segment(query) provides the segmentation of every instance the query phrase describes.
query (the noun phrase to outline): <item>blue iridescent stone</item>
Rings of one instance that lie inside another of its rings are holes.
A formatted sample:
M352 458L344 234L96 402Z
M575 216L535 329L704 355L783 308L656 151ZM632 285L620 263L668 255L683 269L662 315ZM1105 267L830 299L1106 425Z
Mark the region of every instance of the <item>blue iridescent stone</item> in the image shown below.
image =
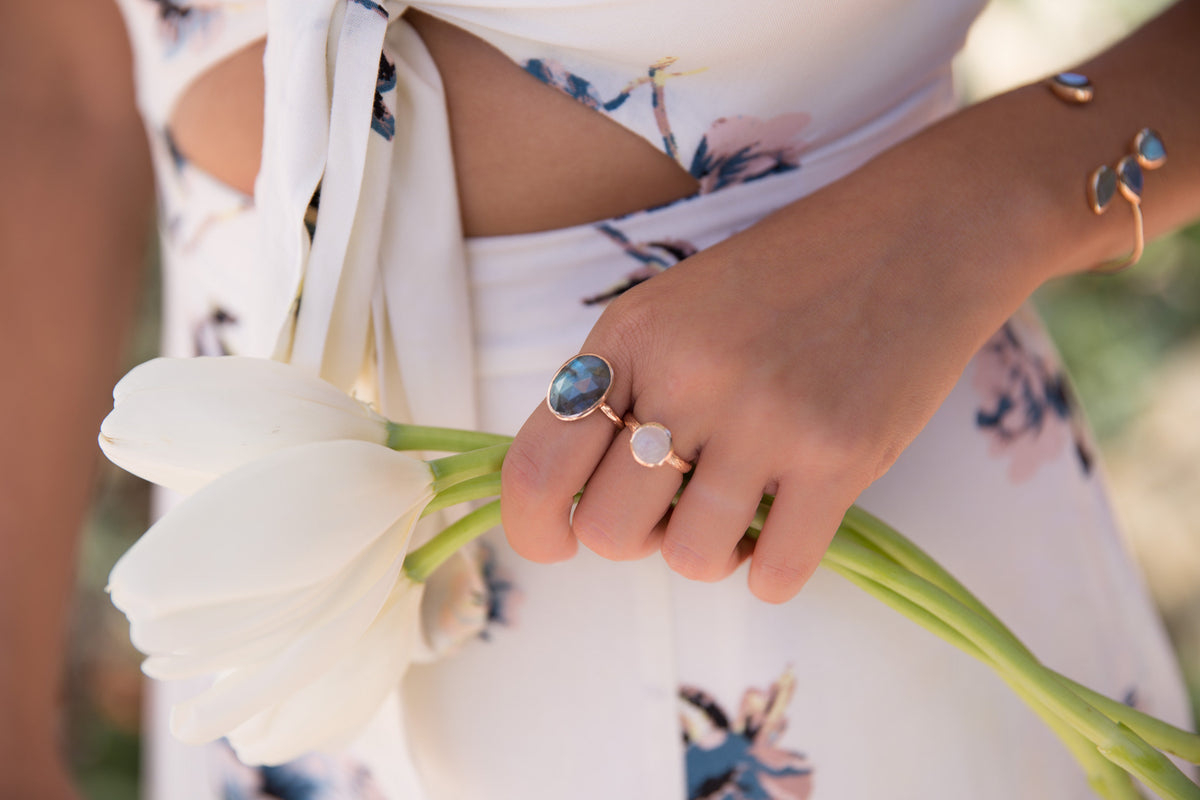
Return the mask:
M1127 156L1120 161L1116 167L1122 193L1132 202L1137 202L1141 198L1143 190L1143 172L1135 157Z
M1065 72L1053 76L1048 82L1049 87L1055 95L1065 102L1076 105L1089 103L1093 99L1094 89L1089 79L1080 73Z
M1159 166L1164 162L1166 157L1165 146L1157 132L1148 128L1144 128L1139 133L1135 141L1135 145L1139 163L1144 167L1153 169Z
M1105 165L1097 169L1093 174L1089 190L1093 211L1098 214L1103 212L1111 201L1117 191L1117 175L1111 168Z
M586 415L597 408L605 399L612 380L612 371L607 361L597 355L583 354L568 361L553 378L547 396L548 406L555 415L563 419L576 419Z

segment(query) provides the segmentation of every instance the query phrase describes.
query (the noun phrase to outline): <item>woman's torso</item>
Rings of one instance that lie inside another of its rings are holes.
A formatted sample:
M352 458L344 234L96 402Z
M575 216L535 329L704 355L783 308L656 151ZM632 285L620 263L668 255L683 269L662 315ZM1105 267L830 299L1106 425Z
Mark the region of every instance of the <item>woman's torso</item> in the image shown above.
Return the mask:
M421 3L405 13L429 48L445 85L462 216L466 235L497 235L558 228L650 207L744 179L766 149L775 169L796 167L806 153L843 139L933 83L948 82L948 64L980 6L980 1L905 3L876 0L838 5L760 1L747 3L636 2L585 4L559 1L512 6L486 3ZM248 195L252 190L262 143L262 36L266 25L265 3L183 3L178 0L122 0L138 50L142 108L151 127L169 136L174 154Z

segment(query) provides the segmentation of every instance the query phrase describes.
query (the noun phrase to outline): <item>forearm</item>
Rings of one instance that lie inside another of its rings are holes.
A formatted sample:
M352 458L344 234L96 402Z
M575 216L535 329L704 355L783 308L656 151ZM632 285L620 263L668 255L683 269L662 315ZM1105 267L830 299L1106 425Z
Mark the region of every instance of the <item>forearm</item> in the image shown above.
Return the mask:
M1147 172L1143 207L1148 237L1166 232L1200 216L1200 53L1194 45L1200 33L1200 2L1182 2L1107 51L1077 67L1096 87L1094 100L1086 105L1067 104L1040 85L1028 86L974 106L933 131L952 148L943 179L951 184L954 172L968 173L976 184L972 193L959 196L962 203L979 208L986 193L996 193L987 209L996 220L981 219L978 227L997 226L1005 231L1008 246L988 249L1007 251L1030 271L1027 279L1039 284L1050 277L1087 270L1131 252L1134 223L1128 203L1118 195L1104 215L1096 216L1087 205L1086 182L1093 169L1103 164L1111 166L1128 153L1135 133L1147 126L1160 132L1170 153L1165 168Z
M1095 100L1086 106L1068 105L1040 85L1027 86L972 106L887 151L854 174L784 211L778 227L781 240L791 231L810 231L814 216L819 227L837 225L838 218L863 220L863 224L888 229L897 261L906 253L934 270L938 291L956 291L955 301L979 304L988 325L998 321L1047 279L1092 268L1131 252L1135 228L1128 202L1118 195L1103 216L1096 216L1087 205L1086 184L1089 174L1101 164L1113 165L1128 152L1134 133L1147 126L1160 131L1170 155L1164 168L1147 173L1143 208L1148 238L1200 216L1200 99L1196 80L1200 73L1200 51L1194 45L1200 30L1200 3L1179 4L1104 54L1078 67L1096 86Z
M3 80L0 91L7 112L0 126L0 153L6 185L0 196L0 268L5 286L0 324L0 365L5 375L5 392L0 395L0 415L5 421L4 457L0 467L0 787L30 768L23 761L52 757L77 535L87 505L96 458L95 436L118 369L118 355L131 314L137 280L144 262L152 193L144 134L132 106L127 51L121 62L121 38L110 52L96 52L121 31L111 8L102 14L90 3L79 15L92 26L78 33L90 43L78 55L90 65L91 75L75 70L52 41L36 6L26 7L20 28L5 21L7 32L21 30L26 42L4 35Z
M57 689L74 560L74 544L89 495L96 456L95 438L118 368L117 356L131 313L135 282L144 260L148 201L145 168L125 150L91 143L87 149L94 164L39 164L27 148L21 165L7 168L9 199L0 215L7 230L0 234L8 302L0 319L0 358L7 384L0 407L7 429L0 490L0 582L5 597L0 606L0 696L20 707L0 712L6 723L24 713L45 714ZM14 727L28 731L51 720L27 718Z

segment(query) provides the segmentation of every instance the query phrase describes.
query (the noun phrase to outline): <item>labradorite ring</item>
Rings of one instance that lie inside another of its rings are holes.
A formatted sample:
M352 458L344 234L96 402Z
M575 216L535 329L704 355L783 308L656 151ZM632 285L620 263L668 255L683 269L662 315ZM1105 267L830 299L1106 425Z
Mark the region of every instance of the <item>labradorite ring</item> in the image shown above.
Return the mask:
M599 355L584 353L571 358L559 368L549 386L546 399L547 405L552 414L560 420L573 421L586 417L598 410L611 420L620 430L625 424L606 402L612 382L613 372L611 363Z

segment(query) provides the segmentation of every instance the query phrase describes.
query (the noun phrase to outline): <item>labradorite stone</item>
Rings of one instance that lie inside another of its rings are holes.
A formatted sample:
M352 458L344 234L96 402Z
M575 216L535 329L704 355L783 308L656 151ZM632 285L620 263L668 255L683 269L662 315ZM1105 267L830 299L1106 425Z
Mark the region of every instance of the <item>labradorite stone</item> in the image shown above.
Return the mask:
M1080 88L1088 86L1090 82L1088 78L1082 74L1070 72L1063 72L1055 76L1055 80L1064 85L1073 88Z
M1117 175L1111 168L1104 166L1095 173L1093 187L1097 205L1102 211L1109 203L1115 194L1117 186Z
M608 363L597 356L584 354L576 357L563 366L553 379L547 396L549 407L559 416L571 418L582 416L597 407L603 400L611 384L612 376Z
M1141 168L1135 159L1131 157L1125 157L1118 165L1118 176L1124 187L1139 198L1142 196L1143 186L1143 173Z
M1165 158L1165 146L1156 132L1148 128L1142 131L1139 137L1138 144L1138 153L1144 160L1152 163L1157 162Z

